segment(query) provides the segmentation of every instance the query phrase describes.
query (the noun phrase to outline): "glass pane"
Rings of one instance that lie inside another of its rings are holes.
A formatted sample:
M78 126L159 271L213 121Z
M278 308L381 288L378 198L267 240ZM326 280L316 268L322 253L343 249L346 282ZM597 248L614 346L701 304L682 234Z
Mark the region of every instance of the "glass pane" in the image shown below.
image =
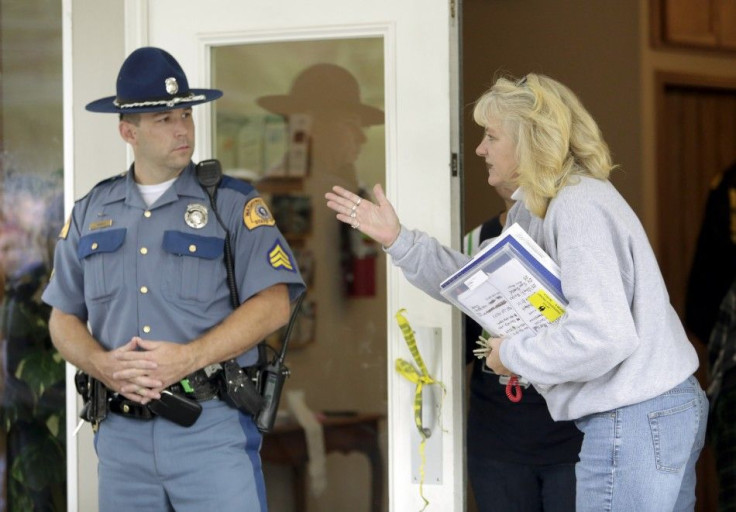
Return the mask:
M0 0L0 35L2 88L0 92L2 156L0 162L0 339L2 345L2 421L0 431L0 454L4 455L0 468L3 483L0 510L22 511L33 510L66 511L65 378L64 363L52 346L47 327L49 309L39 298L50 274L53 248L63 220L63 157L61 3L57 0Z
M380 508L386 475L385 463L373 458L377 466L370 466L358 452L344 456L329 453L334 446L333 436L354 434L355 428L368 432L377 425L378 451L372 453L369 446L354 446L370 459L378 453L386 454L385 416L387 411L386 340L386 293L385 256L379 247L335 219L324 203L324 193L336 184L366 195L375 183L385 182L383 38L352 38L231 45L213 48L213 84L224 91L224 97L214 103L214 155L221 160L226 173L251 182L266 198L278 223L294 250L308 286L308 294L288 345L286 364L292 370L281 401L279 427L284 433L295 420L288 407L288 393L301 392L305 404L322 419L328 453L326 460L326 487L320 492L321 480L306 480L304 494L312 510L348 510L356 503L371 503L371 468L380 470L374 491ZM267 434L262 451L271 510L304 510L291 491L289 463L300 456L293 452L281 458L277 449L280 433ZM267 341L277 350L282 346L281 332ZM337 423L341 426L333 432L328 426Z

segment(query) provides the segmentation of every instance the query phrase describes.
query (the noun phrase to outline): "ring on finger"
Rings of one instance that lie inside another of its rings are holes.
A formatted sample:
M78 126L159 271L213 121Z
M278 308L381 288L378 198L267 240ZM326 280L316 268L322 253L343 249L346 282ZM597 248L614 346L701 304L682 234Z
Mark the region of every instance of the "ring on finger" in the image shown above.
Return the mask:
M357 215L356 211L352 211L350 215L351 218L355 219Z
M350 226L354 229L357 229L360 225L360 223L356 221Z
M358 197L357 202L356 200L354 208L357 208L360 204L362 200L362 197Z
M355 212L358 206L358 204L357 203L352 206L351 211L353 213Z

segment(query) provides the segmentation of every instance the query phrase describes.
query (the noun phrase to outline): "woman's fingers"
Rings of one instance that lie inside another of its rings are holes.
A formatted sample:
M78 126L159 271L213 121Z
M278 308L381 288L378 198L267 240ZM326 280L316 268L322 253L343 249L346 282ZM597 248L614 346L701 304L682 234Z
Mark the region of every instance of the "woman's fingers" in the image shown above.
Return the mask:
M325 194L328 207L337 213L336 217L340 221L345 223L367 235L387 247L394 242L400 230L400 225L393 207L386 197L381 186L378 184L373 188L376 204L340 186L333 186L332 191Z
M333 186L333 192L332 194L328 192L328 200L330 195L334 196L332 199L344 208L347 209L347 213L349 213L351 209L362 201L362 198L358 195L350 191L339 186Z
M333 192L328 192L324 195L327 200L327 206L338 214L338 219L349 224L355 225L359 222L355 219L358 217L358 209L364 201L362 197L338 186L333 186ZM365 200L365 203L370 204L370 201Z
M376 200L376 202L379 206L383 206L391 203L389 203L380 184L376 184L373 189L373 193Z

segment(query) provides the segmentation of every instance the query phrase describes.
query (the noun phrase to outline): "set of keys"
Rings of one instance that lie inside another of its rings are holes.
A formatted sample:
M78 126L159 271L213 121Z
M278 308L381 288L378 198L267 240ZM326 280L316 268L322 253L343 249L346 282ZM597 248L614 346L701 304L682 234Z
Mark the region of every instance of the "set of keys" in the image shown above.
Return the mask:
M511 401L516 402L521 401L521 388L526 388L530 386L530 382L522 377L520 377L513 375L499 375L499 383L507 387L506 391L507 395ZM475 343L479 346L473 349L473 354L480 359L486 359L492 350L490 343L490 338L485 338L481 335Z

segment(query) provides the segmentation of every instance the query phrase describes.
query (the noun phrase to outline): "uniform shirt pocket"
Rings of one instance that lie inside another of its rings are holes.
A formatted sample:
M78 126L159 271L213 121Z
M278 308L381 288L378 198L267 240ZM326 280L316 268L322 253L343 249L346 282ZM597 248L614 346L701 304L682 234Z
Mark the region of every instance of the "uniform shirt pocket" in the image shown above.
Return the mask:
M95 301L108 300L121 286L124 281L123 270L123 256L120 250L125 240L126 232L125 228L114 229L90 233L81 237L77 247L77 255L84 268L84 282L85 296L89 299Z
M173 264L166 267L167 279L167 287L168 293L176 298L191 301L208 302L214 299L217 288L222 285L225 272L223 263L224 245L224 239L216 237L210 237L170 230L164 233L163 248L173 259Z

